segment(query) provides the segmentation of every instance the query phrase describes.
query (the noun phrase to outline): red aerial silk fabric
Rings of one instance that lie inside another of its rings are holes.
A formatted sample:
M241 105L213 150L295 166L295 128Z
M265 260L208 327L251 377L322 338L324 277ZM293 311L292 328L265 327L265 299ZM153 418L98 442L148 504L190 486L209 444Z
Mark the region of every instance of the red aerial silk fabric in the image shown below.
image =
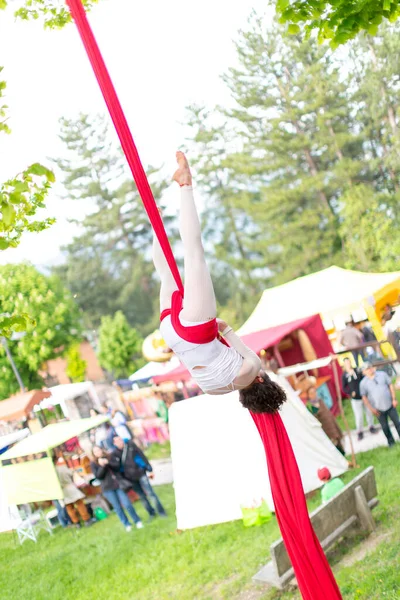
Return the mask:
M86 50L105 100L133 176L135 182L151 223L158 239L179 290L183 293L183 287L180 275L165 229L139 156L130 130L115 90L87 18L81 0L66 0Z
M289 438L279 413L271 414L264 413L260 414L251 413L263 442L267 459L270 482L276 515L287 551L292 563L301 594L304 600L338 600L342 597L324 553L310 521L300 475L297 464Z
M268 464L271 486L276 512L282 535L296 575L304 600L339 600L341 596L325 556L312 528L309 518L300 476L291 445L279 414L252 414L265 448ZM182 305L183 287L178 268L150 187L121 106L87 19L81 0L66 0L83 42L105 100L148 216L159 241L178 287L173 306L170 315L179 322L178 316ZM206 342L216 338L217 330L217 322L211 321L209 331L202 326L196 333ZM193 332L188 334L186 329L185 335L193 336Z
M197 344L202 344L209 343L218 337L222 344L228 345L225 339L219 335L217 321L214 319L205 323L188 327L181 324L179 316L183 306L183 299L182 294L177 290L172 296L172 301L171 308L163 311L160 318L161 321L169 315L171 315L171 321L174 329L179 336L186 341Z

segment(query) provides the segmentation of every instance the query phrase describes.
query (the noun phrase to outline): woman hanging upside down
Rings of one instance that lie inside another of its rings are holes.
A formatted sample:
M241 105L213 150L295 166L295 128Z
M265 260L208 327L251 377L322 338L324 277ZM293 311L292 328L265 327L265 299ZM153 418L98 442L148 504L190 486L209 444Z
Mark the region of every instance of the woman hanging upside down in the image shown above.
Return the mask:
M180 359L204 393L217 395L239 390L242 405L253 412L276 412L286 399L284 391L262 371L259 357L245 345L229 326L223 320L216 320L216 301L212 281L205 259L201 236L200 224L193 197L191 172L185 155L181 152L177 152L178 167L172 179L181 186L180 221L180 233L184 249L184 297L182 310L179 299L180 295L176 284L156 236L153 242L153 261L161 280L160 305L162 322L160 328L164 340ZM211 328L211 340L199 343L198 334ZM173 314L177 297L178 309Z

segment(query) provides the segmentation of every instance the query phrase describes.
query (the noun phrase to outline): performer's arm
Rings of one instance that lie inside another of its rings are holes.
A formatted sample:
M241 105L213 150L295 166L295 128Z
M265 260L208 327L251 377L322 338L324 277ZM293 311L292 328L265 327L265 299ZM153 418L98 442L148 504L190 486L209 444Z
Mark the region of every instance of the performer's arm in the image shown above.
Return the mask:
M251 350L248 346L246 346L237 334L229 326L229 330L225 330L225 332L222 332L223 337L228 341L229 345L233 348L245 359L257 365L259 371L261 368L261 361L257 354Z
M221 333L228 342L230 346L236 350L244 359L240 370L234 381L235 386L241 387L245 387L251 384L257 376L261 368L261 361L257 354L247 347L231 327L227 326L222 329Z

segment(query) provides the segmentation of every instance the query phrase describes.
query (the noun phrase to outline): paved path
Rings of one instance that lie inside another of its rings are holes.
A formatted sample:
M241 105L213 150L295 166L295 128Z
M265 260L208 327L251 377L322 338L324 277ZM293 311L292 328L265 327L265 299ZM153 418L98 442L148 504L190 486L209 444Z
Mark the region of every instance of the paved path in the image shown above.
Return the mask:
M388 445L386 438L381 429L378 425L378 433L371 434L367 428L364 432L364 437L362 441L358 441L356 431L352 431L351 434L354 450L356 454L361 453L380 447ZM351 454L349 439L347 433L344 438L344 445L346 454ZM393 436L396 441L400 441L399 440L397 433L394 427L392 425L391 429Z
M173 482L172 462L170 458L165 459L160 459L151 461L155 475L154 479L151 481L152 485L161 485L174 483Z

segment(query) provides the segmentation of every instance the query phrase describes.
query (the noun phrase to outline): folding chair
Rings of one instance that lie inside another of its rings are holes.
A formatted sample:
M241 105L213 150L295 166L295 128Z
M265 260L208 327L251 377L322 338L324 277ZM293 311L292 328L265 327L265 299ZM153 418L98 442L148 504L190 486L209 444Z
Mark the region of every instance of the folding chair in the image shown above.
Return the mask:
M45 516L42 510L23 516L26 518L20 518L16 521L14 526L17 534L20 545L22 545L24 541L30 539L36 543L37 541L40 530L46 530L51 535L53 534L52 529Z

